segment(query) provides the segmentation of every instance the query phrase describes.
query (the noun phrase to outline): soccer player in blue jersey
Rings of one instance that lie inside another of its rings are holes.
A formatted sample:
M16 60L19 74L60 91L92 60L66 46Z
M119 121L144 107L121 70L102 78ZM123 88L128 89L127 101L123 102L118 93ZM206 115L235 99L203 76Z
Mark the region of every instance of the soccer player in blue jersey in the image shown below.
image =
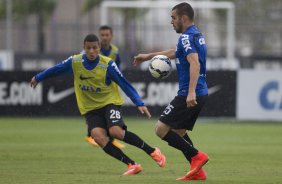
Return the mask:
M104 25L99 28L99 34L101 49L100 47L100 52L101 54L110 58L116 63L119 69L120 69L120 60L119 51L118 47L111 43L113 36L113 31L111 27L106 25ZM87 131L87 135L85 138L86 141L90 144L94 146L98 146L98 145L94 139L92 138L91 133L90 126ZM113 140L113 144L119 148L123 148L126 146L115 139Z
M165 157L158 148L153 148L146 143L137 135L127 130L127 128L123 120L121 112L121 105L123 104L123 100L119 91L118 86L119 86L138 108L141 113L151 117L150 113L137 92L129 82L125 79L115 63L111 59L100 54L100 46L98 36L89 33L84 40L84 49L85 53L81 53L70 57L61 63L39 73L32 78L30 83L31 87L35 88L39 82L43 81L50 78L60 76L64 74L73 74L74 78L74 86L77 103L80 113L84 116L89 127L91 127L91 134L102 149L109 155L128 165L127 171L122 174L125 175L132 175L138 173L142 170L142 167L123 153L121 149L112 144L110 137L121 140L145 151L161 167L165 167Z
M183 2L172 8L171 15L171 23L177 33L181 33L176 46L176 50L172 49L158 52L143 54L138 54L134 59L134 64L136 65L142 62L150 59L156 55L162 54L175 59L178 74L179 88L177 95L165 109L161 115L156 125L156 134L163 140L167 142L170 146L182 151L186 158L190 163L190 169L185 176L178 178L177 180L206 180L206 174L202 168L209 160L208 155L196 149L187 133L187 130L193 131L192 130L200 112L208 96L208 90L206 82L206 44L203 36L194 24L194 11L190 4Z

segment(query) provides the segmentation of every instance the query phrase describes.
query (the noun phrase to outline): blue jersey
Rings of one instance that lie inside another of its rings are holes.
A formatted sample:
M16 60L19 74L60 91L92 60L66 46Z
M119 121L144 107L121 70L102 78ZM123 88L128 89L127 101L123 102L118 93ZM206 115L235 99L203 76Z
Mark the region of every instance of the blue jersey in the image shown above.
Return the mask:
M198 53L198 58L200 65L200 72L199 77L196 88L196 95L199 96L203 96L208 94L208 90L206 82L206 53L207 55L205 40L201 33L199 31L196 27L197 26L191 25L193 26L188 27L186 31L179 37L178 42L176 47L176 51L175 55L176 57L175 62L176 60L176 66L178 74L179 86L178 95L181 96L188 96L189 87L190 79L190 65L188 61L187 60L187 55L191 54L192 53Z
M109 86L111 82L114 82L118 84L125 93L132 101L135 105L139 106L143 106L144 104L141 98L138 94L137 92L131 84L125 79L115 63L111 60L108 64L105 83ZM72 57L69 57L69 58L62 62L50 68L39 73L35 76L36 81L40 82L46 79L66 74L73 74L72 63ZM99 56L93 61L90 62L87 58L85 54L84 53L82 57L83 59L83 65L86 69L91 70L95 68L98 65L100 58Z

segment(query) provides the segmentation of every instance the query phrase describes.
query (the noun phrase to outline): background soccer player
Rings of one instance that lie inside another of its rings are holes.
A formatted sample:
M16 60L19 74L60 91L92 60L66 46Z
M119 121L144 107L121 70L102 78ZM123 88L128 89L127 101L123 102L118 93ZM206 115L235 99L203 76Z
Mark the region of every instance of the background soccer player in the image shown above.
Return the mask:
M123 104L123 100L117 86L117 83L125 93L138 108L141 113L151 117L150 113L138 94L131 84L125 79L115 63L110 58L100 55L100 46L98 36L91 34L85 37L84 42L84 49L85 53L71 56L65 61L35 75L31 80L31 87L35 88L39 82L47 79L65 74L74 74L74 85L77 102L80 113L85 116L86 121L89 127L91 127L91 134L99 145L107 154L115 158L128 165L128 170L122 174L125 175L130 175L135 174L141 171L142 167L123 153L119 148L113 145L109 136L116 138L143 150L155 160L160 167L165 167L165 157L158 148L153 148L147 144L139 137L135 134L127 130L127 128L123 120L121 112L121 105Z
M101 54L110 58L116 63L119 69L120 69L120 62L119 51L118 47L111 43L112 41L113 35L113 31L111 27L106 25L99 27L99 34L101 49L100 47L100 52ZM85 140L89 143L94 146L98 146L98 145L95 140L91 137L91 131L89 127L87 131L87 137L86 135ZM121 143L115 139L114 138L113 143L114 145L120 148L124 148L125 147L124 144Z
M200 112L208 96L208 90L206 82L206 45L204 37L199 31L194 24L194 9L187 3L181 3L173 7L171 14L171 23L177 33L182 33L178 40L176 48L164 51L139 55L135 56L134 63L136 65L142 62L150 59L156 55L162 54L175 59L178 74L179 86L178 94L177 95L166 108L161 115L156 125L156 134L171 146L183 152L186 158L190 163L190 171L184 176L177 180L206 180L206 175L202 168L202 167L208 160L208 156L204 153L197 150L185 130L192 130Z
M119 69L121 69L120 67L121 62L119 54L119 50L117 46L112 43L113 35L113 31L111 27L106 25L99 27L99 35L101 47L100 51L102 55L109 57L114 61L115 61Z

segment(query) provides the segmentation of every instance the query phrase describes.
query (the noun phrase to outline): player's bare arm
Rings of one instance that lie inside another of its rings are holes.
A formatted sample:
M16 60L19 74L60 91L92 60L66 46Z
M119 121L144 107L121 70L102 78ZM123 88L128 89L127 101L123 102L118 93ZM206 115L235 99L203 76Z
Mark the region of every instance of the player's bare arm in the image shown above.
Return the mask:
M151 115L147 107L145 106L138 106L138 110L143 114L145 113L149 119L150 117L151 119Z
M134 66L138 66L136 65L143 63L141 62L147 61L153 58L154 56L159 55L164 55L172 59L176 58L175 57L175 49L171 49L167 50L158 52L149 53L145 54L138 54L138 55L134 57L134 61L133 62Z
M31 79L30 84L30 85L33 89L34 88L37 86L38 82L36 81L35 76Z
M200 64L198 58L198 54L196 53L192 53L187 56L187 59L190 65L190 77L189 90L188 95L186 100L187 106L188 107L192 107L196 105L197 104L196 97L196 89L197 83L199 76L200 68Z

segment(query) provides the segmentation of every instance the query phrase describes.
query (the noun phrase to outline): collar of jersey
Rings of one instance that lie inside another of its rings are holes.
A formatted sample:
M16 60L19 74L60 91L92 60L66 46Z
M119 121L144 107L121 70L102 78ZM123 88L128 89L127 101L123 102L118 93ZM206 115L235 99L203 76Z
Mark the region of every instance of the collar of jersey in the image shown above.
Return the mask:
M90 61L86 56L86 54L83 54L83 58L82 56L83 61L83 65L85 69L89 70L93 70L97 65L99 62L99 58L100 60L99 54L94 61Z
M192 25L188 27L184 33L195 33L197 29L196 28L194 24L192 24Z
M112 49L112 47L110 44L110 48L108 50L101 48L100 51L102 54L102 55L107 56L109 56Z

